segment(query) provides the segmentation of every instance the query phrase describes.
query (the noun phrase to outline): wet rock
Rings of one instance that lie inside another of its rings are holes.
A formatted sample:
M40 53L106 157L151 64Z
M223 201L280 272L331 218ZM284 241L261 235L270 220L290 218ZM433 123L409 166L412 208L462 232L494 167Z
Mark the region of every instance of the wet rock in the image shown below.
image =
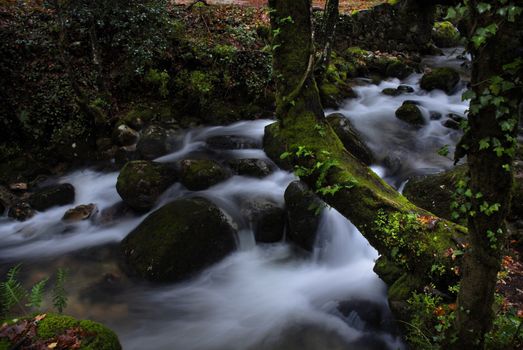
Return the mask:
M386 306L369 300L359 299L354 299L352 300L344 301L340 303L337 309L344 317L347 321L353 321L356 327L361 330L370 331L384 331L394 333L396 330L394 326L394 319ZM353 319L358 319L355 323Z
M395 77L401 79L403 79L407 77L415 71L409 66L399 60L392 60L387 66L385 74L390 77Z
M137 150L140 155L143 159L150 160L154 159L169 153L170 149L168 142L168 135L167 131L163 128L157 125L151 125L144 130L137 145Z
M136 149L136 145L133 145L129 146L125 146L119 147L116 151L114 155L115 162L116 164L121 166L129 162L134 160L138 160L140 156Z
M392 88L386 88L382 90L382 94L390 96L398 96L402 94L402 92L400 90Z
M225 180L230 177L230 173L221 165L217 162L213 160L201 159L203 160L182 160L180 163L180 180L182 184L190 190L195 191L204 190Z
M439 89L444 91L448 94L452 93L452 92L459 82L460 81L460 77L458 72L452 68L446 67L441 68L436 68L430 72L424 74L420 82L421 88L428 91L431 91L435 89Z
M80 205L70 209L65 212L61 220L69 223L76 222L89 219L97 212L97 206L92 203L85 205Z
M458 30L452 23L447 21L441 22L435 22L432 32L432 38L434 42L438 47L443 48L454 47L460 45L460 34Z
M281 241L284 235L285 217L285 210L271 200L260 198L242 202L242 213L250 220L255 236L256 242L271 243Z
M166 205L151 214L121 242L121 248L127 265L133 273L143 278L153 281L178 281L192 276L196 273L222 259L235 249L235 231L220 209L206 199L200 198L190 198L177 200Z
M29 203L32 207L38 211L44 211L54 206L61 206L73 203L75 199L75 190L72 184L65 183L57 185L45 187L38 190L30 196Z
M372 164L374 161L374 157L372 153L362 140L360 135L351 123L349 119L342 114L338 113L333 113L327 117L327 121L339 138L347 150L353 155L364 163L368 165Z
M418 126L426 124L421 111L415 104L405 101L400 108L396 110L395 114L397 118L412 125Z
M12 191L17 192L24 192L28 190L28 184L24 182L20 182L16 183L13 183L9 185L9 189Z
M130 127L124 124L120 124L113 132L113 139L118 145L123 146L127 146L131 145L136 144L139 138L139 133Z
M450 206L452 201L452 195L456 188L457 182L464 177L467 170L465 166L457 166L449 171L436 174L416 177L410 179L407 183L402 194L419 207L423 208L440 217L450 220L452 219Z
M139 211L146 211L152 208L162 193L177 180L176 171L172 166L166 164L149 161L130 161L122 169L118 177L116 188L123 201L132 208Z
M237 159L229 160L228 163L229 167L238 175L255 177L260 178L264 177L268 175L272 172L272 167L270 163L266 161L261 159Z
M13 204L12 205L9 209L8 212L8 216L16 220L21 221L25 221L31 218L35 215L35 211L34 210L29 204L30 203L25 202L21 201L23 202L17 202Z
M431 120L440 120L442 118L442 114L438 112L432 111L429 114L430 121Z
M413 87L406 85L399 85L397 89L399 91L405 93L413 93L415 91Z
M453 128L451 129L459 130L461 126L461 124L465 119L464 117L453 113L451 113L447 115L448 119L447 120L443 122L443 125L448 128Z
M213 149L229 150L238 149L242 149L261 148L261 142L254 139L242 136L228 135L221 135L208 138L205 142Z
M104 225L110 224L124 217L133 215L132 210L126 203L122 201L117 203L110 207L103 209L97 219L97 223Z
M308 251L312 251L315 243L316 233L320 220L319 212L325 205L302 181L293 181L287 188L284 195L285 200L288 228L287 235L288 239L300 247Z

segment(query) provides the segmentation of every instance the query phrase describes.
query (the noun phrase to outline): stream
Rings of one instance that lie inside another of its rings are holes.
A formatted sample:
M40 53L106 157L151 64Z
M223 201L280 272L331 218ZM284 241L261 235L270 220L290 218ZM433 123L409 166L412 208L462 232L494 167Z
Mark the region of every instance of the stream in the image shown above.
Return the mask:
M283 194L288 184L296 179L293 174L278 169L262 179L235 176L204 191L192 192L177 183L165 192L153 210L174 199L196 195L205 197L216 203L238 226L237 251L192 279L181 283L156 285L126 277L119 264L118 243L146 217L126 213L113 220L103 220L103 212L121 202L115 188L118 173L82 169L48 183L71 183L76 189L75 203L64 207L54 207L23 223L0 217L0 260L2 272L22 261L22 277L29 285L55 272L60 266L68 268L69 276L66 287L69 294L69 303L65 313L102 322L118 333L124 349L237 350L400 349L404 348L387 304L386 286L372 270L378 253L349 221L332 208L323 209L313 254L307 255L286 243L256 244L252 230L241 209L245 199L265 198L284 207ZM359 97L348 100L340 109L325 111L343 113L353 124L376 156L378 162L371 168L393 186L400 190L410 176L439 172L452 166L452 159L436 154L443 145L450 145L450 156L461 132L442 126L448 114L464 116L469 103L461 101L464 83L450 96L440 91L426 92L419 88L420 74L413 74L404 80L388 79L375 86L363 78L355 88ZM230 135L246 137L261 144L264 128L271 120L237 122L231 125L193 129L177 135L176 151L157 160L165 163L188 158L209 158L224 160L238 158L259 158L270 162L262 149L214 150L205 141L213 136ZM393 113L406 100L416 100L427 122L422 128L415 128L397 119ZM69 224L60 221L64 211L74 206L94 202L100 211L93 220ZM428 57L426 63L432 66L451 66L457 69L463 61L455 57L458 52L447 50L445 57ZM410 85L415 92L393 97L380 93L385 88L395 88L400 84Z

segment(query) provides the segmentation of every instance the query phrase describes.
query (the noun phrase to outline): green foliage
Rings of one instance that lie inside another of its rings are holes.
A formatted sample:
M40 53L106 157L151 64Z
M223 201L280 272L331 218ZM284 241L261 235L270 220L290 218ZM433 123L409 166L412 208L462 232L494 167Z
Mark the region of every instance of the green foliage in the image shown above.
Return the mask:
M0 282L0 315L6 316L13 312L16 306L16 314L27 315L31 310L36 311L41 309L49 278L45 278L33 285L29 291L24 288L19 280L19 274L21 269L21 265L16 265L7 272L5 281ZM66 292L64 286L66 279L65 269L58 269L56 276L56 281L53 290L53 304L56 310L60 312L66 307L67 301Z
M157 87L160 96L164 98L168 96L169 92L168 85L170 78L169 74L165 70L161 71L153 68L148 70L145 76L145 81L150 84Z
M67 272L64 268L59 268L56 275L56 279L54 287L52 291L52 295L53 305L58 312L61 314L67 305L67 294L64 286L67 276Z

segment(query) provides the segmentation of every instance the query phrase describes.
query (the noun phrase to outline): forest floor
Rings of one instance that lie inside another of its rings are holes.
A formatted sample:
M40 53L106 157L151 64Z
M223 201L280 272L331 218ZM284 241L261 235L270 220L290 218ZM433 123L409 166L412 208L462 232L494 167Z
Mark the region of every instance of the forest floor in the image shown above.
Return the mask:
M345 13L356 10L360 10L367 9L376 5L385 2L382 0L340 0L339 3L340 8L340 12ZM248 6L254 6L259 7L267 5L267 0L207 0L207 4L214 4L227 5L234 4ZM313 3L314 6L323 7L325 3L325 0L314 0ZM189 4L194 2L194 0L175 0L174 2L178 4Z

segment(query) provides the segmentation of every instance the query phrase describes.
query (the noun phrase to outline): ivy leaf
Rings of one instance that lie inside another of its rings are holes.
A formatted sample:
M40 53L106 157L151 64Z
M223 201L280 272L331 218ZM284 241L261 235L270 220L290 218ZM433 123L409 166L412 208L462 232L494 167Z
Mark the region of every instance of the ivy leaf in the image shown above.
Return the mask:
M485 138L479 141L479 149L481 150L488 149L490 147L489 138Z
M462 95L462 101L471 100L475 98L476 98L476 93L472 90L466 90Z
M490 10L491 9L491 5L487 3L482 3L484 2L477 4L477 9L480 14L484 13L485 12Z

